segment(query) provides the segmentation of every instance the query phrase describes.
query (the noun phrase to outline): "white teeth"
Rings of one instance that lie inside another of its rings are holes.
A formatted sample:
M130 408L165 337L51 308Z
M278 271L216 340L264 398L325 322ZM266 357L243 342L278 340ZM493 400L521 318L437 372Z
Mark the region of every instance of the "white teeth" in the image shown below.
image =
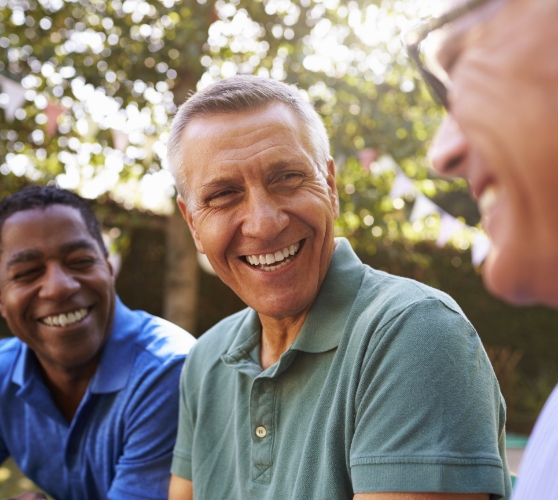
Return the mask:
M480 212L483 216L488 214L488 213L498 200L500 194L500 190L495 185L491 185L484 189L482 194L478 200L478 207Z
M80 321L87 316L88 312L88 308L84 308L65 314L64 313L54 316L49 316L44 318L40 321L49 326L59 326L63 327L71 325Z
M260 255L249 255L245 256L248 263L254 266L258 266L265 271L272 271L283 267L292 261L291 256L294 256L298 251L300 247L300 243L298 242L278 251L273 254L269 253Z

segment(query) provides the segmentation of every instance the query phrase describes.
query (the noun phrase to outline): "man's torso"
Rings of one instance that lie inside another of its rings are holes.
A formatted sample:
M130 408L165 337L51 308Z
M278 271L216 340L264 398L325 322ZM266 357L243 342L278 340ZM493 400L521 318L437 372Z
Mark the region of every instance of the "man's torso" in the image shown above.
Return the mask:
M243 311L219 324L198 343L185 367L182 415L189 421L179 432L172 472L193 480L196 499L236 498L241 499L350 498L358 491L421 491L442 491L472 484L503 494L509 478L498 449L503 437L503 410L497 385L478 338L451 300L416 284L354 265L344 269L340 262L338 271L348 282L330 283L328 294L320 296L296 341L277 364L262 372L259 362L259 322L254 310ZM487 383L489 400L481 411L471 410L466 398ZM466 370L454 370L452 356L462 356ZM373 289L379 280L383 290L379 295ZM471 423L471 436L462 428ZM438 397L439 388L447 394Z

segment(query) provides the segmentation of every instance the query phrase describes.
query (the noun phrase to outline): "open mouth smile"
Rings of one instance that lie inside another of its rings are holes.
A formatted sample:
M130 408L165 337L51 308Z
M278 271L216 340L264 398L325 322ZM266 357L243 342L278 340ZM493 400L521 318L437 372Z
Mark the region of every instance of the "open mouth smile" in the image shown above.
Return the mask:
M40 322L48 326L52 326L63 327L71 326L81 321L90 314L91 308L81 308L70 312L47 316L39 319L39 323Z
M250 265L258 269L268 272L277 270L288 265L295 257L301 247L301 241L286 247L285 248L274 253L270 253L258 255L248 255L244 257Z

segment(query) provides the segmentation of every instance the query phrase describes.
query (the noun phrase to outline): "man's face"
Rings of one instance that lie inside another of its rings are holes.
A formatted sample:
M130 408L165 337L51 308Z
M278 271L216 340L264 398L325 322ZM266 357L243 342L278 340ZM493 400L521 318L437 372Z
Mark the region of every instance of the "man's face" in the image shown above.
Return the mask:
M82 369L96 366L101 350L110 333L115 303L114 279L110 265L96 240L89 233L80 212L73 207L58 204L42 209L23 210L12 215L4 222L1 234L0 278L0 312L7 322L11 332L33 350L46 372Z
M199 251L205 253L220 278L245 302L262 315L274 318L294 317L309 309L325 276L334 247L333 226L338 213L338 204L333 161L329 161L327 178L320 171L306 144L301 124L292 110L282 104L273 104L265 108L253 111L196 118L184 129L182 144L186 172L187 206L180 196L178 205L189 224Z
M558 307L558 170L556 163L558 156L558 141L555 136L558 128L558 5L554 0L489 0L488 4L450 24L447 37L438 55L439 62L446 68L453 85L449 95L449 113L431 149L431 158L435 169L447 175L463 175L468 178L473 195L477 198L484 225L493 242L493 247L484 267L484 277L487 287L496 295L518 304L538 302Z

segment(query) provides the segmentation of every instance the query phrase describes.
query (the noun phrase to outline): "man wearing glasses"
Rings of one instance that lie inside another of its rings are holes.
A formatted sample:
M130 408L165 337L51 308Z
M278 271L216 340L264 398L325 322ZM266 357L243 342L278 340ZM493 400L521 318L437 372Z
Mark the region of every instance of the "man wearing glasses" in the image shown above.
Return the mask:
M431 157L434 168L445 176L467 176L473 196L477 199L484 225L494 244L483 269L485 285L496 296L518 305L537 304L558 307L558 179L558 141L555 136L558 126L558 2L550 0L476 0L468 3L456 2L448 13L421 26L406 36L408 51L434 95L447 109L448 113L431 148ZM558 499L558 390L555 390L544 408L527 447L514 496L515 500ZM429 41L437 37L439 43L432 59L427 58Z

